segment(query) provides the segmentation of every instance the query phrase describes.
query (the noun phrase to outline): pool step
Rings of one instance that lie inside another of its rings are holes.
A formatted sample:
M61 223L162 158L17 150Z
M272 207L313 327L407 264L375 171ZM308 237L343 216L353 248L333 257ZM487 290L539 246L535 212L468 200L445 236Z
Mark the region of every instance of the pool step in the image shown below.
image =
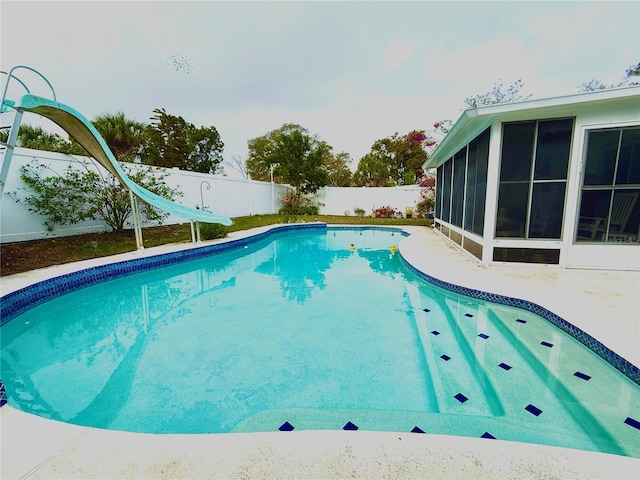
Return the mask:
M472 349L462 334L457 324L448 322L447 317L452 313L442 298L429 301L427 305L417 287L408 282L406 286L407 299L414 316L419 340L424 351L425 359L437 398L439 411L444 412L471 415L500 415L504 413L499 401L481 368L479 368Z

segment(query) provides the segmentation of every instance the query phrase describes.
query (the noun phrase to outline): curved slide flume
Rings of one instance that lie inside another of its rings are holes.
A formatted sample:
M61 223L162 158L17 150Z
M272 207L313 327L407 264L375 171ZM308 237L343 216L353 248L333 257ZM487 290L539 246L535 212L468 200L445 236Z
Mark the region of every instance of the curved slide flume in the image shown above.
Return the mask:
M80 113L68 106L49 99L29 94L25 94L12 106L17 109L38 114L51 120L63 129L71 136L97 161L114 175L130 189L132 193L145 202L163 211L194 222L217 223L227 226L234 224L230 218L205 211L191 208L171 201L148 190L131 180L121 166L96 128Z

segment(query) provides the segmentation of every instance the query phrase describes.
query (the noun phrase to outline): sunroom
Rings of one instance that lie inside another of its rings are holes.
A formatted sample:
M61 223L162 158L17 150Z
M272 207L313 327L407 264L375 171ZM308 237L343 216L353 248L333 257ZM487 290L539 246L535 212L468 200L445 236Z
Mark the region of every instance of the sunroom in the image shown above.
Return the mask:
M483 264L500 263L518 263L556 265L569 268L591 268L640 271L640 85L544 99L481 107L464 111L451 130L423 166L427 170L437 169L434 228Z

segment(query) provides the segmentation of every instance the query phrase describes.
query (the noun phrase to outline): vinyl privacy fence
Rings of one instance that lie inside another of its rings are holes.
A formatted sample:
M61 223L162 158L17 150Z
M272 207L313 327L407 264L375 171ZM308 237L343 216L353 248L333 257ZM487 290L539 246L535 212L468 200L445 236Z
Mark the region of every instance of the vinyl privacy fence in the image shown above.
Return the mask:
M42 174L63 175L67 168L83 168L81 162L88 163L89 167L106 175L105 170L87 157L73 156L58 153L20 148L16 148L12 160L3 194L0 200L0 244L51 237L74 235L84 233L108 231L108 226L102 221L84 221L78 224L56 227L51 233L44 228L45 218L29 211L23 199L31 194L20 177L20 168L33 162L48 166ZM288 190L288 185L215 175L202 174L174 169L158 169L169 175L164 180L170 187L178 189L183 195L174 200L188 207L205 209L231 218L252 215L277 213ZM348 188L326 187L318 191L314 201L319 206L321 215L355 215L354 210L358 207L364 209L367 216L376 208L388 205L403 212L408 207L413 207L420 199L420 187L412 185L401 187L369 188ZM165 225L183 223L189 220L170 216L163 221ZM133 169L141 167L134 164L128 164Z

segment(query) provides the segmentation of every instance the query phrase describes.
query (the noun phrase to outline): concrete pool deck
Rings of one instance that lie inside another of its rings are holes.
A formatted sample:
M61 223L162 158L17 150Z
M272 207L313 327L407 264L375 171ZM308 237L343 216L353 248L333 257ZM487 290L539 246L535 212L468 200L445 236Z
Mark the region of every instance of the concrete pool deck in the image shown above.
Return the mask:
M100 430L43 419L5 405L0 410L1 478L53 479L196 478L421 478L458 479L568 478L640 479L640 459L549 446L443 435L358 431L309 431L200 435L152 435ZM467 287L528 300L543 306L577 326L635 365L640 365L640 273L587 270L568 270L546 266L502 265L483 267L439 236L433 229L424 227L405 227L412 235L399 242L399 250L406 260L432 277ZM152 248L110 257L54 267L0 278L0 289L2 295L44 279L96 265L191 248L190 243ZM265 227L229 235L230 240L265 231ZM639 254L629 261L640 263Z

